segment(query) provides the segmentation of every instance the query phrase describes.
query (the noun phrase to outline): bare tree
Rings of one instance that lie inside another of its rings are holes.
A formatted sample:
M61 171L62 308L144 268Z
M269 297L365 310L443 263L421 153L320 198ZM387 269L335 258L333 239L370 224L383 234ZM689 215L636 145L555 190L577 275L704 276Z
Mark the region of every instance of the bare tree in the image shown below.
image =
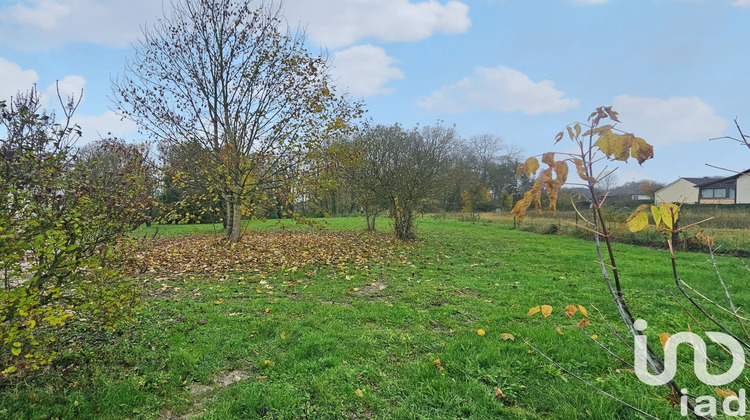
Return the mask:
M304 47L305 35L302 31L288 32L279 8L272 3L262 2L256 5L253 0L173 0L171 11L155 24L144 29L134 55L126 64L124 76L113 81L114 101L122 114L136 121L143 130L159 140L174 144L198 143L210 157L209 167L202 170L212 172L211 179L217 180L213 192L223 198L227 211L227 236L234 242L240 238L242 213L250 211L249 202L276 201L274 192L307 169L306 158L327 136L337 136L348 130L349 120L360 115L360 105L336 94L330 85L329 62L324 56L311 54Z

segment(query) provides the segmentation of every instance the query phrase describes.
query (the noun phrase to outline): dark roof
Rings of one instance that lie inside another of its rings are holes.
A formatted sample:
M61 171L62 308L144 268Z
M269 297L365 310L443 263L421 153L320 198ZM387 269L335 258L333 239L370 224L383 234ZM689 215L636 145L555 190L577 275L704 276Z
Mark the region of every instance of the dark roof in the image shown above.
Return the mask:
M700 178L692 177L685 177L681 178L684 179L696 185L696 186L700 186L705 184L712 183L715 181L722 179L722 177L716 176L713 176L709 177L698 177Z
M720 184L725 182L732 181L736 180L739 176L743 175L750 174L750 168L741 172L739 172L731 176L725 177L715 177L711 180L695 185L698 187L702 187L716 184Z

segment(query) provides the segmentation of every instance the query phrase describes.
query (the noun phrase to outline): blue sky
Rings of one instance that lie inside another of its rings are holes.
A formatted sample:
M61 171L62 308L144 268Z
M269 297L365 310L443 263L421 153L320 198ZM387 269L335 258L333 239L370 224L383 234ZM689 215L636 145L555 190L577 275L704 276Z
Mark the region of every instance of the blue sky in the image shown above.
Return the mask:
M566 147L552 148L554 135L570 122L583 121L596 106L611 105L620 113L623 129L634 133L655 145L655 158L641 167L634 163L618 166L620 183L646 177L667 183L681 176L732 175L705 164L740 170L750 168L750 152L731 141L707 141L711 138L736 134L733 118L750 131L750 0L321 0L287 0L284 5L288 22L306 24L310 48L326 47L334 61L334 75L340 88L365 101L369 117L378 123L431 124L439 120L455 125L462 137L491 132L522 148L526 156ZM121 120L110 108L110 79L120 73L143 24L160 17L163 5L157 0L0 0L0 98L6 98L35 84L50 97L56 79L64 92L86 90L77 118L87 142L109 133L135 140L140 138L133 123Z

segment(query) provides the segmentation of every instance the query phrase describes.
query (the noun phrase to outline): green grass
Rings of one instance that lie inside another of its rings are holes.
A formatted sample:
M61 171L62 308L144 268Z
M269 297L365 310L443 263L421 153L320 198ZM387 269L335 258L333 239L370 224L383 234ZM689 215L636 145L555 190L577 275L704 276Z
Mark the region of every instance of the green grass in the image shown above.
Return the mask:
M663 418L679 418L679 411L669 408L666 388L645 386L622 363L604 353L563 316L565 305L582 304L588 308L592 325L585 328L631 361L633 355L608 331L592 306L598 307L613 324L618 324L616 313L602 281L591 241L513 230L508 223L472 223L419 219L420 243L400 246L395 262L365 266L328 267L313 271L281 272L261 278L249 272L227 275L144 278L150 291L134 327L108 334L96 333L79 326L65 330L69 348L52 368L17 384L0 389L0 418L158 418L196 415L206 419L257 418L357 418L408 419L503 418L518 419L637 418L634 413L577 382L529 350L524 338L568 369L634 405ZM658 344L658 333L698 329L675 301L667 252L616 244L626 295L636 315L649 320L649 338ZM722 295L707 257L700 254L681 254L678 259L684 279L718 300ZM719 258L719 263L740 307L748 307L750 292L742 286L749 276L737 259ZM214 226L159 226L159 237L214 233ZM713 395L713 388L700 385L686 367L676 379L696 395ZM328 230L362 230L363 218L328 219ZM312 229L287 222L281 224L252 222L249 229ZM555 311L547 318L525 316L530 306L551 304ZM246 379L221 387L220 379L234 370ZM156 227L141 229L135 236L153 236ZM516 340L502 340L501 333L512 333ZM501 388L507 399L496 398L495 389ZM388 219L381 219L380 229L388 229ZM563 336L554 330L562 325Z

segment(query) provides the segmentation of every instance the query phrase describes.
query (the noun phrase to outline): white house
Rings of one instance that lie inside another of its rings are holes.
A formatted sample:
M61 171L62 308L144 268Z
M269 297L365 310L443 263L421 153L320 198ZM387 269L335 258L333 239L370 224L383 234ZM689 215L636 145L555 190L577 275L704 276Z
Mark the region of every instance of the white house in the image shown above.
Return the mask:
M657 205L666 202L694 204L739 204L750 203L750 169L749 169L735 175L727 177L680 178L659 190L655 194L655 201Z
M703 177L701 178L680 178L675 181L656 191L655 196L655 204L660 204L665 202L676 203L697 204L699 201L699 191L698 187L703 184L715 181L721 179L720 177Z
M704 204L746 204L750 203L750 169L732 176L718 179L698 186L699 192L699 203Z

